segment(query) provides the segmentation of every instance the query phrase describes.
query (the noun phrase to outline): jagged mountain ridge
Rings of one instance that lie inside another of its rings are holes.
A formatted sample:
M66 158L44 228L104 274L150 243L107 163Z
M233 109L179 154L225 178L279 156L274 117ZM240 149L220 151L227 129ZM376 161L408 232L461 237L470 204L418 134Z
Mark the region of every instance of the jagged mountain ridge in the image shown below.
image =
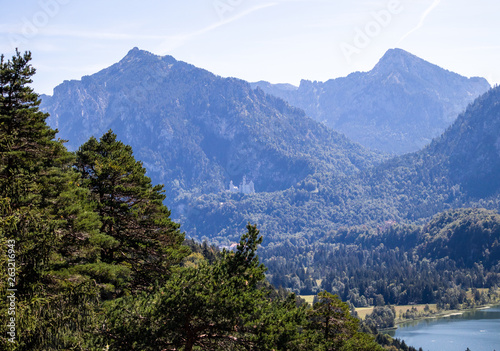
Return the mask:
M308 115L367 147L389 153L401 154L419 150L444 131L465 108L477 97L487 91L491 87L484 78L467 78L441 68L400 49L390 49L370 72L355 72L346 77L321 82L301 81L300 86L295 88L289 85L274 85L267 82L252 83L253 88L258 87L269 93L284 99L292 105L304 109Z
M253 90L248 83L238 79L219 77L207 71L167 56L162 57L134 48L119 62L93 75L84 77L79 81L67 81L55 88L53 96L42 96L42 109L50 114L48 121L51 126L59 129L59 137L69 140L68 147L74 151L91 136L99 137L109 129L113 130L123 142L132 146L136 157L143 162L154 182L165 184L168 195L172 198L185 192L196 193L219 192L227 188L230 180L238 184L244 176L253 181L257 191L271 191L288 188L316 171L328 171L340 175L351 175L377 161L379 156L350 141L345 137L307 117L302 110L290 106L281 99L267 95L261 90Z

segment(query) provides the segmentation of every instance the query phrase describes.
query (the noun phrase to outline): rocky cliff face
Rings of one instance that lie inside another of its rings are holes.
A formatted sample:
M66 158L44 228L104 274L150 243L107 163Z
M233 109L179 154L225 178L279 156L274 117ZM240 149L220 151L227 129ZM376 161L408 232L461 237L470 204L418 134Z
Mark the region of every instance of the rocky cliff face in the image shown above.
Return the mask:
M294 106L304 109L309 116L344 134L350 138L369 148L390 153L401 154L421 149L435 137L439 136L472 101L491 87L484 78L466 78L438 67L400 49L393 49L388 51L370 72L356 72L346 77L322 82L302 81L299 87L295 89L285 85L273 85L266 82L253 83L252 87L259 87L269 93L281 97Z
M132 146L136 157L143 162L154 182L165 184L169 197L179 196L186 191L192 193L211 193L227 189L231 180L238 185L244 177L254 182L256 192L280 190L294 185L313 172L328 171L340 175L352 174L372 164L379 157L306 116L302 110L291 107L281 99L266 95L261 89L253 90L247 82L232 78L224 79L168 56L162 57L134 48L118 63L91 76L84 77L79 81L68 81L55 88L53 96L42 96L42 109L50 113L49 124L60 131L58 137L69 140L68 147L74 151L91 136L99 137L111 128L122 141Z

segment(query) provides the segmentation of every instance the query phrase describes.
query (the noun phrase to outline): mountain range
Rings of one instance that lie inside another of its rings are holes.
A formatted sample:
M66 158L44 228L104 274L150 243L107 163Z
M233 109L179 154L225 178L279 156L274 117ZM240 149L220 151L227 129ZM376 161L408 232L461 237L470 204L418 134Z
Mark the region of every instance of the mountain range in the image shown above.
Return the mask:
M232 180L237 186L244 178L254 182L256 191L267 192L286 189L317 171L327 171L340 176L351 175L379 161L381 155L369 151L338 133L306 116L303 111L289 105L283 100L266 94L260 89L253 90L249 83L235 78L223 78L168 56L162 57L134 48L119 62L106 69L77 81L67 81L55 88L53 96L42 96L41 108L50 114L48 123L59 130L58 136L68 141L67 145L70 150L75 150L91 136L99 137L111 128L123 142L132 146L136 157L144 163L153 182L164 184L170 200L188 191L192 194L216 193L227 189Z
M68 140L69 149L75 150L92 135L99 137L111 128L123 142L132 146L136 158L142 161L154 183L164 183L167 195L166 204L188 238L204 241L203 252L208 251L207 242L222 247L233 247L249 222L257 225L264 238L258 254L268 269L266 276L270 283L307 296L328 290L357 307L378 304L436 304L444 308L459 308L471 290L477 303L495 302L494 289L500 285L500 231L500 86L491 89L474 98L489 86L482 78L467 79L425 62L401 50L390 50L372 71L324 83L303 82L298 89L290 85L251 84L235 78L223 78L168 56L161 57L135 48L115 65L77 81L64 82L54 90L53 96L42 96L42 108L50 114L49 123L60 130L58 136ZM385 151L397 153L420 148L410 153L390 157L369 149L384 149L375 145L362 146L315 119L314 111L345 113L339 123L368 137L388 147ZM278 93L295 94L309 84L311 96L297 95L303 102L311 97L316 103L302 105L315 110L307 113L292 104L301 105ZM254 182L256 193L227 191L229 183L238 184L244 179ZM404 132L403 144L393 136Z
M470 105L444 133L421 151L392 158L359 172L355 175L341 178L332 176L329 172L317 172L291 188L279 192L258 194L252 196L240 197L225 193L191 199L187 207L193 209L184 221L187 232L199 236L204 235L216 241L228 240L248 220L258 224L268 236L268 243L300 239L303 244L316 240L330 231L355 226L384 227L386 223L419 223L442 211L464 207L484 207L496 210L500 209L500 109L500 86L487 92Z
M273 95L283 98L293 106L304 109L307 115L344 134L353 140L368 148L394 154L402 154L419 150L429 143L433 138L439 136L472 101L491 87L484 78L467 78L441 68L400 49L390 49L370 72L354 72L348 76L322 82L302 80L299 87L286 84L272 84L263 81L251 84Z
M399 106L413 106L414 120L406 117L399 122L415 140L421 138L406 123L417 123L417 114L437 131L445 126L444 120L453 125L420 151L391 158L365 148L308 116L305 112L281 99L265 93L263 88L235 78L223 78L168 56L159 56L134 48L121 61L106 69L77 81L67 81L55 88L53 96L42 96L42 109L50 114L48 122L60 131L58 136L68 140L69 149L75 150L91 136L99 137L109 129L113 130L123 142L132 146L136 158L142 161L154 183L165 184L167 203L190 237L207 238L220 244L234 241L248 222L257 223L266 235L268 243L300 236L303 241L345 226L366 224L376 226L387 221L400 222L420 221L444 210L474 204L498 208L500 131L498 121L500 93L498 87L482 95L452 122L451 114L488 85L482 78L467 79L427 63L401 50L390 50L370 73L355 73L345 79L323 83L328 86L351 81L341 89L342 93L393 111ZM256 195L226 192L231 181L237 185L245 178L254 182ZM289 85L267 86L290 92L298 90Z

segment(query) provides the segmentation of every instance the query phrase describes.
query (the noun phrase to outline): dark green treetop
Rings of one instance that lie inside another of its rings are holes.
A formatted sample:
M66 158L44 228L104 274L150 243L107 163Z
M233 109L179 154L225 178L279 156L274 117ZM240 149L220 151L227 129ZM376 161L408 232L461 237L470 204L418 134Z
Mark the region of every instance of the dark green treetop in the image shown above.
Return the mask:
M181 247L184 236L179 230L179 225L170 219L170 212L162 202L165 198L162 185L152 185L141 162L135 160L131 147L120 142L112 131L109 131L98 140L93 137L77 150L76 167L81 174L92 194L101 223L100 231L114 240L101 247L101 262L117 264L130 269L133 288L143 288L155 281L164 281L172 265L178 263L190 251L185 247Z

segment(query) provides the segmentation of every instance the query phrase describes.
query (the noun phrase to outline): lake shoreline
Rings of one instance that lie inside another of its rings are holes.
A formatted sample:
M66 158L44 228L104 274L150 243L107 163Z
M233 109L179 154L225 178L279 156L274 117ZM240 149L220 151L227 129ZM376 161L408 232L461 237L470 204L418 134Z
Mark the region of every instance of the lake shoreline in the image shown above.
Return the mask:
M469 308L457 310L458 309L450 310L443 310L436 313L424 316L420 316L416 318L412 319L401 319L397 318L395 321L395 327L391 328L381 329L380 332L390 331L394 331L398 329L400 325L407 323L418 322L425 320L445 318L455 316L461 315L468 312L472 312L476 310L481 310L490 309L494 307L500 306L498 302L493 303L484 305L480 305L480 307Z
M471 308L466 308L462 310L446 310L432 316L409 320L403 323L398 323L397 329L390 331L383 331L383 333L388 335L394 339L404 340L407 345L411 345L416 348L420 347L424 350L429 351L462 351L468 348L475 351L490 351L497 349L500 344L500 335L498 332L500 325L500 303L492 303Z

